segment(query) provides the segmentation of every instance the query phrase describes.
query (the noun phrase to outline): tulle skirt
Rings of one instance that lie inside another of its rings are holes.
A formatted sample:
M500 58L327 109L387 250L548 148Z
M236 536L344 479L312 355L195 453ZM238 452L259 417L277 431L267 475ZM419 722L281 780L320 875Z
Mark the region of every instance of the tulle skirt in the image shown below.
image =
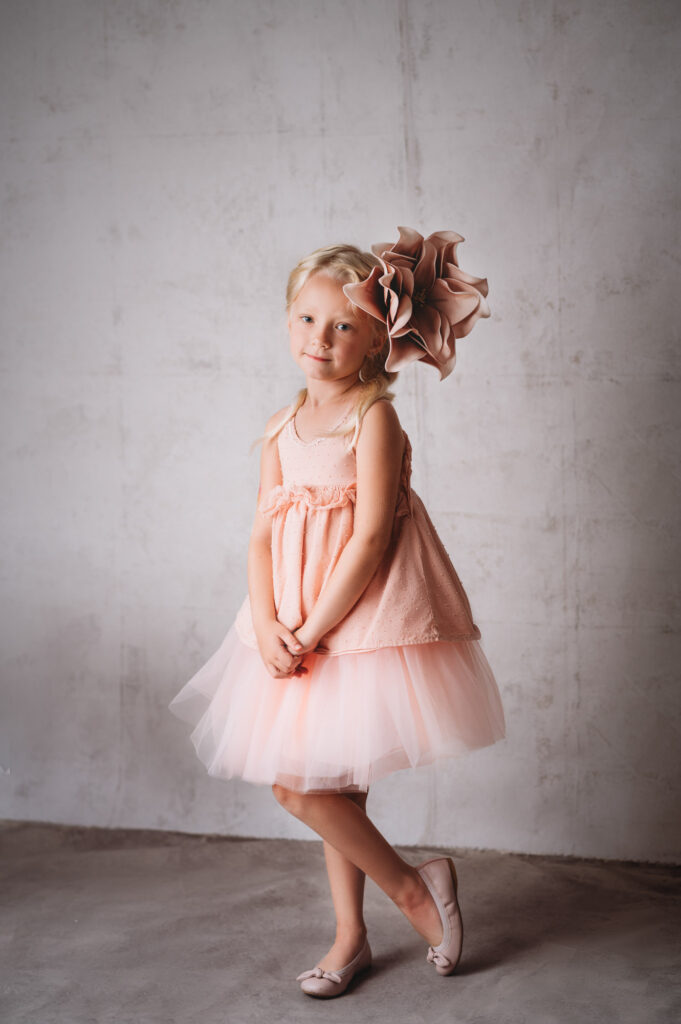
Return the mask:
M232 624L220 647L175 696L169 706L173 714L192 725L191 741L210 776L228 779L236 776L256 784L279 784L300 792L327 792L366 791L372 782L397 770L423 765L495 743L505 736L504 714L496 681L479 640L441 641L334 655L306 654L303 661L308 673L277 680L268 673L258 651L244 644Z

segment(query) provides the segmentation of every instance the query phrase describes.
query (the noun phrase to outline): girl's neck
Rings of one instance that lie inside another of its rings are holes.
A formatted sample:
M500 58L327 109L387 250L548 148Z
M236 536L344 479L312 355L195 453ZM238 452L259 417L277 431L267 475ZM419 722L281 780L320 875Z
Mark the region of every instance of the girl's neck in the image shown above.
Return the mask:
M315 386L319 383L315 381L311 388L308 382L306 397L303 404L311 413L343 404L356 390L356 380L349 385L342 382L336 388L332 386L319 388Z

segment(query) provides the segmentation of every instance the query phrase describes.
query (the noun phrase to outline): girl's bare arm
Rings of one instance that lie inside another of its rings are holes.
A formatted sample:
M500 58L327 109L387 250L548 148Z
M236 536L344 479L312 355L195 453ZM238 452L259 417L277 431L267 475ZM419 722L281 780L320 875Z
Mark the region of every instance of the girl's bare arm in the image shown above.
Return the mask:
M248 550L248 584L252 620L261 656L270 673L277 676L290 672L298 663L300 657L291 655L287 648L294 649L295 639L293 633L277 619L274 596L271 543L271 518L256 509ZM261 454L259 498L282 481L281 469L275 440L264 440ZM283 409L268 421L266 430L278 422L282 414Z

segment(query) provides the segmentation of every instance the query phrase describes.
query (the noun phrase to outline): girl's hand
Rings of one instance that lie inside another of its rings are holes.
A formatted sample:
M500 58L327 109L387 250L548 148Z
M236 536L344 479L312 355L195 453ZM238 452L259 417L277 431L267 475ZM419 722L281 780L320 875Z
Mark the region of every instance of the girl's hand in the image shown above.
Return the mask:
M310 636L306 633L304 624L296 630L292 635L298 646L294 647L288 644L290 650L295 651L299 654L304 654L314 650L319 642L318 638Z
M257 632L258 645L261 657L269 673L275 678L285 678L294 674L299 675L307 672L307 668L301 665L303 651L294 634L282 623L275 619L260 628Z

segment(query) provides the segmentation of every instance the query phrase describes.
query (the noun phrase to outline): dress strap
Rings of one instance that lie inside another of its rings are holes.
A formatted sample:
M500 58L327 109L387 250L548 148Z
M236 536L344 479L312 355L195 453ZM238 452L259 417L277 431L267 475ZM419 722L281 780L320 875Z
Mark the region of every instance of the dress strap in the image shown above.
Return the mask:
M329 428L329 432L321 435L308 442L303 441L299 436L295 424L295 414L291 416L288 421L288 426L291 436L300 444L304 446L310 446L315 445L321 441L336 439L329 437L329 434L337 429L348 419L354 410L350 409L339 421Z
M346 413L330 430L335 430L343 424L351 415L354 410L352 409Z

